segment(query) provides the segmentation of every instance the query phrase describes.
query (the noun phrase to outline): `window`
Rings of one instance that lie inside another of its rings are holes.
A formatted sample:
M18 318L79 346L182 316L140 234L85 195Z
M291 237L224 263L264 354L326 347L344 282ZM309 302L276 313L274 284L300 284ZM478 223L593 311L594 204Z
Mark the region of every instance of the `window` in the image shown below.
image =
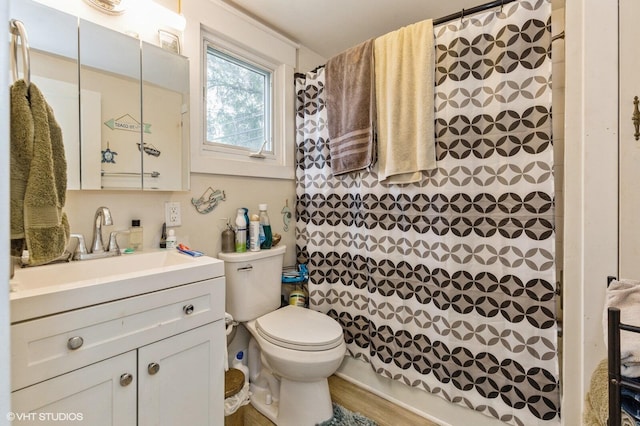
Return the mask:
M240 155L268 155L273 156L272 127L271 119L272 115L272 70L239 57L207 42L206 47L205 119L206 133L205 144L216 150L236 153Z
M189 26L185 32L185 54L191 58L191 77L192 81L191 100L192 118L199 118L191 123L191 143L190 170L195 173L294 180L295 176L294 70L297 58L297 44L234 9L219 2L198 2L198 13L188 21L200 24Z

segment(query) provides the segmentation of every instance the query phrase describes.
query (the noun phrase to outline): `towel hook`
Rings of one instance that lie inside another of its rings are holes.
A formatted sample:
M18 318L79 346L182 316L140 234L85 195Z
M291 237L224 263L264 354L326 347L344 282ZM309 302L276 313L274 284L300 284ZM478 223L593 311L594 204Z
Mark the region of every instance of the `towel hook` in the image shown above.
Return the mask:
M14 80L18 80L18 38L19 38L22 46L23 66L23 73L26 84L28 87L30 84L30 61L29 46L25 26L20 20L12 19L10 22L11 44L13 48L12 65L12 69Z

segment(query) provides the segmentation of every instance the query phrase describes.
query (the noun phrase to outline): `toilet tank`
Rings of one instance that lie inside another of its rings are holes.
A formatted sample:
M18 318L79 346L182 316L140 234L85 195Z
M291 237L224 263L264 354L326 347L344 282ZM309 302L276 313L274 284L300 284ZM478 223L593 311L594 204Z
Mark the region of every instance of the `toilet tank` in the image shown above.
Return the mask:
M226 288L225 310L237 321L243 322L255 319L269 312L276 310L280 306L281 294L281 282L283 262L286 246L283 245L256 252L236 253L219 253L218 258L224 261Z

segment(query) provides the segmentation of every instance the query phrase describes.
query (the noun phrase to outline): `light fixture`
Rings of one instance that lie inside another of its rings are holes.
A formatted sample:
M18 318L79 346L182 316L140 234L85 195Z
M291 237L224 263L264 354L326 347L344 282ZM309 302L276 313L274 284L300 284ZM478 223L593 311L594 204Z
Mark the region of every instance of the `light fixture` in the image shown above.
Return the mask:
M123 13L126 9L125 5L127 0L85 0L85 2L104 13L112 15L119 15Z

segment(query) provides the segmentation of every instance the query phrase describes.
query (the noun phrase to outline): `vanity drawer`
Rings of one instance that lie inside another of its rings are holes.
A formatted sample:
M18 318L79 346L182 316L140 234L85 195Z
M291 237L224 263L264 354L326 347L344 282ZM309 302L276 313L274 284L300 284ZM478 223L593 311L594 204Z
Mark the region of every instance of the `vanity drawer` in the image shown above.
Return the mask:
M11 325L12 390L16 390L127 351L223 318L224 314L224 278L216 278L71 311Z

